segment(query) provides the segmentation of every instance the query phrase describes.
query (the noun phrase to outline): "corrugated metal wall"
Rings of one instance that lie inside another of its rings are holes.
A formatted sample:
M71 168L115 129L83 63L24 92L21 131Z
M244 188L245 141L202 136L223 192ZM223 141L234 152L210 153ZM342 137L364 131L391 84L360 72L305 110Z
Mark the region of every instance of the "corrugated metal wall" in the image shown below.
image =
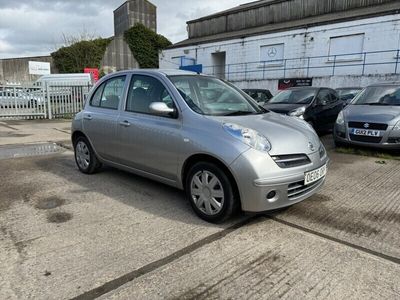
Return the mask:
M339 12L352 9L365 7L393 2L399 2L399 0L294 0L280 1L278 0L271 3L256 3L250 8L239 10L233 10L222 15L217 14L209 18L205 17L197 21L192 21L188 22L189 30L189 38L193 38L211 35L219 33L235 31L254 27L300 19L331 13Z

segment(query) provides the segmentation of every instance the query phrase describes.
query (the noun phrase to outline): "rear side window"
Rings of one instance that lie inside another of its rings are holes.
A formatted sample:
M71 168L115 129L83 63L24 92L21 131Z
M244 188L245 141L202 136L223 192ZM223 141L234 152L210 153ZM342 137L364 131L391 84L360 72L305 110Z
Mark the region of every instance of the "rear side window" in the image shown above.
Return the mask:
M125 82L126 76L119 76L108 80L101 85L96 91L91 99L90 104L91 106L104 108L109 109L114 109L114 110L118 109L119 104L123 96L124 86L125 88Z

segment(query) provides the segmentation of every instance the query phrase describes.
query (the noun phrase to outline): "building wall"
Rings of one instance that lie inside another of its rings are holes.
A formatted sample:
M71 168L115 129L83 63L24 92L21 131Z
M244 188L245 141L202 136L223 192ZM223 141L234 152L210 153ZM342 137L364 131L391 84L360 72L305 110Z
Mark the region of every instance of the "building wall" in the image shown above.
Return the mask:
M129 69L139 68L139 64L134 57L128 45L125 41L123 36L118 36L113 38L113 39L107 48L102 61L101 64L103 71L108 74L109 73Z
M51 66L51 73L58 73L53 64L52 56L41 56L39 57L28 57L20 58L0 59L0 84L13 83L35 82L42 75L29 75L29 61L50 62Z
M351 10L369 7L386 5L398 2L398 0L304 0L289 0L284 1L264 1L254 2L236 7L227 11L204 17L197 20L188 21L189 38L201 37L220 33L237 31L266 25L305 19L312 17Z
M114 11L114 30L115 36L123 35L126 30L127 30L136 24L140 23L151 29L156 32L157 28L157 24L156 19L157 17L156 6L146 0L131 0L126 2Z
M198 64L203 64L205 73L213 74L212 53L226 52L226 73L231 72L225 76L228 80L240 82L295 77L307 77L307 57L325 56L321 58L311 58L311 64L320 68L309 69L308 77L332 76L333 63L336 65L335 76L352 74L361 76L362 66L337 67L341 65L358 64L364 62L362 57L347 56L347 62L340 62L338 57L336 62L326 56L330 55L331 37L337 37L364 34L362 52L396 50L400 48L400 14L390 15L300 29L283 32L266 34L240 39L233 39L224 41L164 50L160 56L160 68L177 68L182 56L196 59ZM364 71L366 75L383 74L389 74L394 73L394 64L398 59L396 51L385 53L368 54L367 62L371 64L377 62L389 62L384 65L368 65ZM289 70L283 72L284 61L263 64L264 58L260 57L261 47L283 44L283 59L304 58L299 60L287 61L287 67L304 68L300 70ZM241 77L247 69L255 71L248 74L245 80ZM345 45L340 50L344 53L348 53ZM348 47L354 49L353 44Z

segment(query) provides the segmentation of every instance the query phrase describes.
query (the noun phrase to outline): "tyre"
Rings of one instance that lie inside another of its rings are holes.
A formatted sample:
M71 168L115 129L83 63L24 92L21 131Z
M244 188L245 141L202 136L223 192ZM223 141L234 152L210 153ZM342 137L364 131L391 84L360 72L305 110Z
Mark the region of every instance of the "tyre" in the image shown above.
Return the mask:
M338 139L334 139L334 143L336 148L341 148L346 147L346 144L342 142L337 140Z
M91 146L87 139L84 137L78 137L74 144L75 161L79 169L82 173L88 174L92 174L99 170L101 164L98 159Z
M213 223L219 223L224 221L233 215L237 211L239 201L234 193L234 189L232 183L224 171L214 164L206 162L198 162L189 171L186 180L185 188L186 196L196 214L205 221Z

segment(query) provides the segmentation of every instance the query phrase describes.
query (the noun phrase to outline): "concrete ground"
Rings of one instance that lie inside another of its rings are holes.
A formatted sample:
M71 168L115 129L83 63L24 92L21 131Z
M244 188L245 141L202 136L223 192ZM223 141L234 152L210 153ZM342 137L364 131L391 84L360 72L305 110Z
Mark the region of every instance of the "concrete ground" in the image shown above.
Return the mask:
M12 136L0 135L0 203L0 299L23 299L28 298L51 299L165 299L291 299L295 298L342 299L400 299L400 161L386 160L335 153L329 136L323 137L332 161L325 187L313 197L286 210L258 216L238 216L223 225L214 225L203 222L195 216L181 191L108 167L96 175L86 176L77 171L71 150L56 145L67 145L69 123L65 122L24 122L0 124L0 133L16 129L15 134L24 135L28 132L33 135L17 138ZM40 147L50 147L53 151L36 151ZM27 145L11 145L19 142ZM43 144L50 141L58 144ZM29 156L29 150L36 155Z

